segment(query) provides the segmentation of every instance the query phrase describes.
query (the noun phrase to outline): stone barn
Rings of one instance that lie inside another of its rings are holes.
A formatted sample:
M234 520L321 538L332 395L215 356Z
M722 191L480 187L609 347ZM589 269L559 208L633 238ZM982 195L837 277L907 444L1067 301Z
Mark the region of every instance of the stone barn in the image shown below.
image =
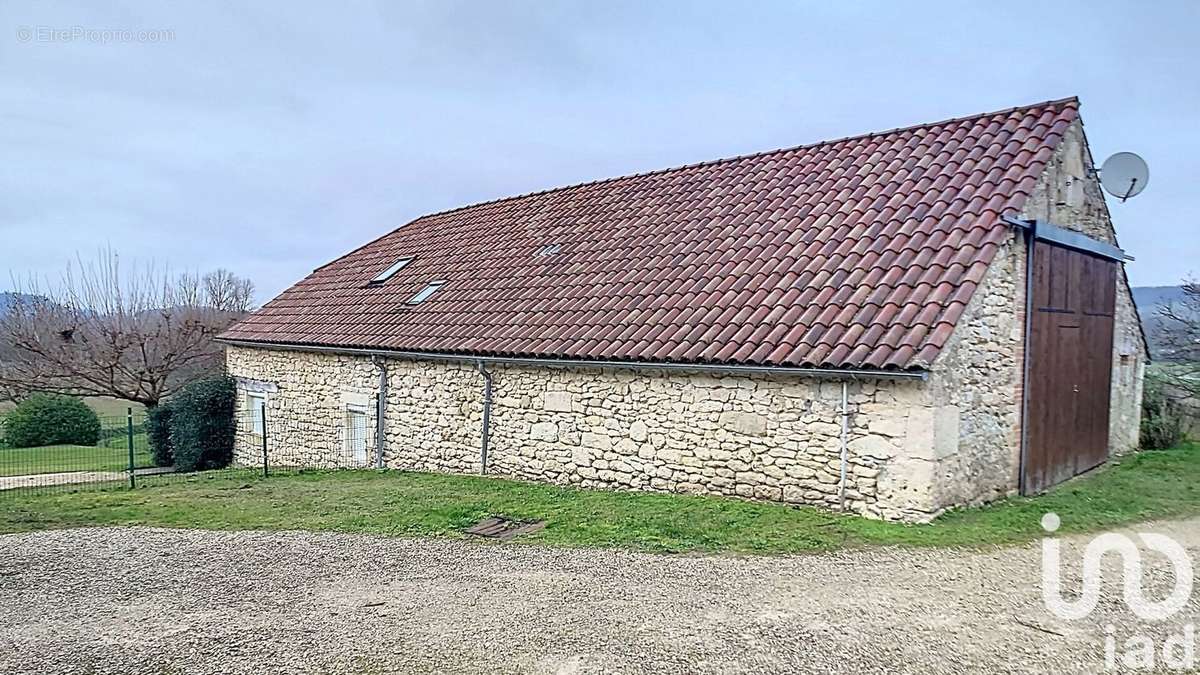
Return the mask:
M467 206L421 217L319 268L221 336L247 411L266 410L270 461L303 463L306 456L334 466L383 466L408 470L491 474L586 487L717 494L836 508L885 519L924 521L951 507L1041 491L1137 446L1145 344L1075 98L560 188ZM250 453L259 446L263 420L247 418L243 432Z

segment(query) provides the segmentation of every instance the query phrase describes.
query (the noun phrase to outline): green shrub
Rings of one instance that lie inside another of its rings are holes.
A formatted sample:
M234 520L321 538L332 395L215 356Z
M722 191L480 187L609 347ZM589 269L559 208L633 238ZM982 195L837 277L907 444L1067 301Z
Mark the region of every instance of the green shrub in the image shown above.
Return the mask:
M222 376L193 382L172 397L169 422L171 447L176 469L180 471L194 471L227 467L232 464L236 426L234 416L236 396L236 387L232 378Z
M1165 449L1179 445L1185 438L1186 434L1184 417L1178 405L1169 395L1163 382L1156 377L1146 377L1143 394L1140 440L1141 449Z
M170 429L172 410L170 403L165 403L147 409L147 416L145 426L153 462L157 466L161 467L172 466L175 462Z
M79 399L72 397L48 394L34 394L23 400L4 419L4 441L9 447L18 448L65 444L95 446L100 441L101 425L96 414Z

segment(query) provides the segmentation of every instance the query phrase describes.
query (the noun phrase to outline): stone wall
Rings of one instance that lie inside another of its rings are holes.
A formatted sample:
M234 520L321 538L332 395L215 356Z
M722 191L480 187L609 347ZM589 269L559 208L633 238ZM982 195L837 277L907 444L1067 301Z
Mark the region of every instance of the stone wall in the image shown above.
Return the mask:
M545 369L504 367L495 369L496 398L493 429L494 465L499 473L533 479L547 479L589 487L607 487L732 495L785 502L839 507L841 382L756 377L727 377L659 371ZM899 452L908 429L904 426L905 400L919 395L920 384L858 382L848 384L849 445L865 451L850 453L847 469L846 508L856 512L904 518L876 488L880 467Z
M1013 235L997 253L941 355L931 367L929 386L933 408L934 452L932 470L936 476L930 501L938 508L988 502L1014 493L1019 486L1021 397L1024 292L1023 247L1020 237Z
M491 366L494 380L489 473L587 487L716 494L841 508L841 382L770 376L719 377L707 374L659 371ZM848 458L844 497L846 510L879 518L926 521L942 508L930 483L940 477L935 465L917 458L933 457L937 423L926 382L865 380L848 382ZM242 382L271 383L267 412L282 430L268 439L272 462L349 465L337 439L340 405L374 395L377 372L367 357L231 347L227 351L227 370ZM471 364L390 360L384 460L389 467L412 470L472 473L479 472L483 377Z
M1084 233L1091 237L1118 246L1116 235L1100 184L1093 172L1093 164L1081 121L1077 120L1067 130L1044 174L1028 201L1022 214L1022 218L1047 220L1055 225ZM1113 372L1111 390L1110 437L1110 454L1119 454L1135 450L1138 446L1144 369L1147 361L1147 350L1139 319L1126 276L1122 267L1117 287L1113 355Z
M247 405L246 393L253 390L266 399L266 427L270 465L315 468L347 468L373 465L376 416L377 371L368 359L305 352L230 349L226 351L227 371L235 378L238 388L238 427L235 442L235 463L258 466L262 461L262 436L254 431L254 418L259 414ZM365 411L367 418L365 438L355 438L359 434L348 421L349 410ZM359 456L354 450L364 445L369 449L366 458Z

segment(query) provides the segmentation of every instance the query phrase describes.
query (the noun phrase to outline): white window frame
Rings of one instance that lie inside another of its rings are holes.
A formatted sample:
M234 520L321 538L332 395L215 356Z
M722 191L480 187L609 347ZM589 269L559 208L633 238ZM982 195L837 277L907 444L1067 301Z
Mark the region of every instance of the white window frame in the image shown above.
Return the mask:
M414 260L416 256L406 256L400 258L394 263L371 279L369 285L377 285L383 283Z
M245 406L250 422L250 430L252 434L260 436L265 433L265 421L263 415L263 407L268 404L268 396L266 392L254 391L247 391L245 394Z
M408 300L406 304L411 305L417 305L424 302L444 286L447 282L444 280L436 280L428 282L426 286L416 293L413 297Z
M370 450L368 445L370 425L370 414L368 406L359 404L348 403L345 407L343 426L343 448L346 455L353 460L357 449L355 443L360 441L363 454L363 461L364 465L370 462ZM354 423L359 416L362 420L361 428L363 435L360 440L352 432L356 431Z

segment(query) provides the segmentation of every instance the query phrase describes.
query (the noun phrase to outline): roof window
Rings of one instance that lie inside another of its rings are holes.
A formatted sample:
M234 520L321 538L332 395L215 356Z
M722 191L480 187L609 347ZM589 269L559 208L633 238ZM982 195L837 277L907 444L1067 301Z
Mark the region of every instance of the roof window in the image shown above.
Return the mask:
M552 244L548 244L543 246L537 251L537 255L542 256L548 256L558 254L561 250L561 245L556 243Z
M411 298L405 304L412 305L421 304L442 287L446 283L444 280L430 281L427 285Z
M374 285L381 284L391 277L414 260L414 256L407 256L399 259L390 266L371 279L369 284Z

